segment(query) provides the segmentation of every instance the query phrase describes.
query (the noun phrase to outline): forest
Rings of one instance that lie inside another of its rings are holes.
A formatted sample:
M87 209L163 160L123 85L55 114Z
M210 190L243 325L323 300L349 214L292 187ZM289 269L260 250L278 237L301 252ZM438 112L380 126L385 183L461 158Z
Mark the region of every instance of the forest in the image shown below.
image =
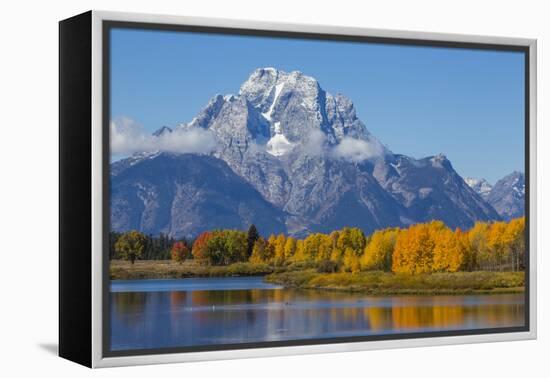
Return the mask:
M415 224L407 228L388 228L366 235L359 228L345 227L327 234L314 232L302 240L281 234L263 238L253 224L247 231L235 230L216 230L203 232L193 241L172 239L164 235L156 238L133 231L121 234L111 233L111 259L123 259L133 261L137 259L172 259L176 264L191 260L197 265L217 267L246 263L252 266L282 267L299 264L310 267L314 266L318 272L325 273L372 271L415 274L446 272L451 273L463 271L523 271L525 262L525 217L520 217L507 222L477 222L470 230L450 229L441 221Z

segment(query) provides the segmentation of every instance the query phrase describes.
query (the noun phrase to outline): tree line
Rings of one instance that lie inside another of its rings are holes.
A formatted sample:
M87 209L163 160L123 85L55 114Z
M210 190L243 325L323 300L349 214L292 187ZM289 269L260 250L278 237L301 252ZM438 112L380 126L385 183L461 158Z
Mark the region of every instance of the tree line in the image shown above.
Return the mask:
M181 241L189 245L187 240L177 240L161 232L157 238L152 235L146 235L137 231L131 231L124 233L111 231L110 234L110 259L123 259L130 260L134 259L153 260L165 260L171 258L171 252L172 248L177 241Z
M169 256L175 261L180 263L188 259L194 259L197 263L207 265L227 265L238 262L282 266L293 263L314 263L321 272L356 272L364 270L378 270L411 274L483 270L498 271L516 271L524 269L525 247L525 218L521 217L507 222L477 222L470 230L450 229L442 221L414 224L407 228L389 228L378 230L367 236L358 228L348 227L328 233L312 233L302 240L282 234L262 238L255 226L251 225L248 231L232 230L218 230L202 232L191 244L185 241L174 241L162 256ZM121 243L121 247L136 248L128 243ZM119 250L119 256L124 255L123 248Z

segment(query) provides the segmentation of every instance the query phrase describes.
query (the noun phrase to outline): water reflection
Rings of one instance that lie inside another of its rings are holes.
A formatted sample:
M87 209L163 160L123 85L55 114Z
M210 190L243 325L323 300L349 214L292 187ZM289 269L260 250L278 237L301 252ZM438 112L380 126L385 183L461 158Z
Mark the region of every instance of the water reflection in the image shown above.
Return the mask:
M520 326L524 324L524 294L449 296L407 296L373 297L350 293L269 288L175 291L156 291L138 292L134 289L129 292L111 292L111 338L113 350L218 344L381 334L405 332L503 327Z

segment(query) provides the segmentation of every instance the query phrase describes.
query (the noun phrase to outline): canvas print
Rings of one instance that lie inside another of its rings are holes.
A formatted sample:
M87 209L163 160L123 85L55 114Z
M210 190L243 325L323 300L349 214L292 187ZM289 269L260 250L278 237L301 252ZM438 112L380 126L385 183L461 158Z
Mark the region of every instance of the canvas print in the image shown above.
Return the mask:
M463 46L428 46L402 42L353 41L294 37L115 27L109 30L109 221L107 322L108 350L112 352L214 349L430 336L519 330L526 326L526 247L525 52Z

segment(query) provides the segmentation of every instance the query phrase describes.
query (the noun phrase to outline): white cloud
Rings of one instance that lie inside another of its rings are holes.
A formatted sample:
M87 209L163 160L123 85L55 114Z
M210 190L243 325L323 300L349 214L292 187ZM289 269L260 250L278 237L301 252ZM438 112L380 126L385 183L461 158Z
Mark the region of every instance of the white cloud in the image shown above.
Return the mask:
M348 137L344 137L339 144L332 149L332 155L336 158L344 159L356 163L371 159L382 157L384 153L384 147L376 140L371 140L367 141Z
M313 130L309 135L306 142L303 146L304 151L311 156L319 156L323 154L325 149L326 137L322 131L318 130Z
M166 132L158 136L150 135L140 124L129 118L121 117L111 121L110 127L111 151L111 155L116 156L127 156L134 153L159 151L163 152L184 153L210 153L216 146L216 142L212 134L207 130L196 128L186 130L177 128L171 133Z

